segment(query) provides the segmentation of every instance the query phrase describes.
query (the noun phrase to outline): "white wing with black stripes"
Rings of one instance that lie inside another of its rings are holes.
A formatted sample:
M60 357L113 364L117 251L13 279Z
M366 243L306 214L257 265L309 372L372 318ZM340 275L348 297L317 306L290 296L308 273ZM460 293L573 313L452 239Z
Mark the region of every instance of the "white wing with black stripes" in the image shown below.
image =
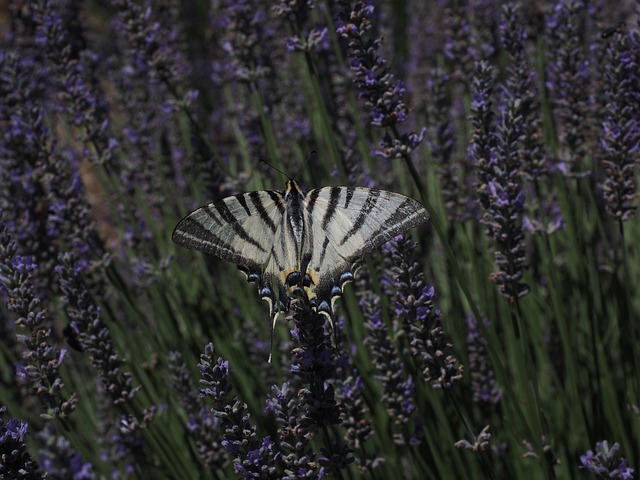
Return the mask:
M272 191L260 191L231 196L199 208L180 221L173 232L173 241L180 246L205 252L237 264L247 275L249 281L258 283L260 295L270 303L272 323L280 310L287 309L289 294L294 288L304 288L317 309L332 318L334 301L341 295L344 285L353 278L353 268L361 256L377 248L397 234L426 222L429 216L425 208L418 202L403 195L383 190L352 187L328 187L312 190L305 195L295 181L290 180L284 193ZM280 288L277 296L271 284L275 278Z

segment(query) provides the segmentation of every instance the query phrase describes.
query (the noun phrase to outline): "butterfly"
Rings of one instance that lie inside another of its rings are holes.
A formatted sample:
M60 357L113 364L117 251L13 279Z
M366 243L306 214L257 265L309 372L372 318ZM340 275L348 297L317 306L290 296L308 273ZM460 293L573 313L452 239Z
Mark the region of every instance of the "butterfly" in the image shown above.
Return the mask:
M181 220L174 229L172 239L179 246L204 252L234 263L246 274L248 281L257 283L260 296L269 303L272 329L272 338L278 313L287 310L290 298L295 289L303 288L313 307L328 316L333 326L334 303L342 294L344 286L353 279L354 271L363 255L374 250L398 234L428 221L429 213L418 201L397 193L378 189L357 187L326 187L312 190L305 194L294 180L289 180L284 191L258 191L230 196L197 209ZM274 280L278 286L278 296L273 288Z

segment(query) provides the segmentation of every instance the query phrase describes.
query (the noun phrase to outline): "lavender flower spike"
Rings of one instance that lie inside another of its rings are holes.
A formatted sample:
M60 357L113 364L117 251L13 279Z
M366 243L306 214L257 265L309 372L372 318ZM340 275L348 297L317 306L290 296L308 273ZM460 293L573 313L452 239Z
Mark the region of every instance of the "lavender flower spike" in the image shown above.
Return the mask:
M17 419L11 419L5 422L4 418L7 410L6 406L2 405L0 408L0 478L5 479L18 478L28 480L33 480L45 478L36 461L33 460L26 449L25 438L28 432L28 424Z
M369 334L365 341L371 352L376 373L374 378L381 382L384 391L381 401L385 406L388 414L393 420L400 431L393 435L393 442L400 445L417 445L421 443L424 437L423 424L416 407L415 396L415 385L411 376L406 373L397 348L390 338L389 330L383 319L378 297L368 291L360 298L360 304L367 322L366 324Z
M60 375L60 366L66 355L66 349L58 349L52 346L52 323L46 308L42 307L31 277L37 268L30 257L22 257L16 254L16 245L9 237L7 228L3 226L0 235L0 290L5 296L8 310L16 314L15 324L24 329L26 334L17 335L18 343L24 346L22 354L24 365L19 369L18 374L30 393L39 397L44 407L43 417L50 419L65 419L76 409L77 399L75 393L66 399L62 392L65 386Z
M586 454L581 456L580 460L582 465L579 468L587 470L595 474L596 478L601 479L634 479L633 474L635 470L627 465L627 459L620 457L620 445L615 442L610 449L607 440L596 443L596 451L588 450Z
M402 323L407 335L411 340L410 345L411 354L420 361L424 380L436 389L447 389L462 378L463 368L453 353L453 345L447 341L442 324L442 314L434 305L435 289L424 282L424 277L419 264L412 256L417 244L402 235L398 235L391 241L386 244L384 251L390 265L387 270L387 275L391 277L395 288L395 316Z
M54 269L59 276L65 308L71 321L69 326L82 349L91 355L92 366L96 369L106 391L115 406L129 401L134 397L138 389L132 385L133 379L130 373L121 371L123 361L117 351L108 329L101 318L100 307L94 304L87 288L82 278L83 263L74 260L73 256L69 251L59 255L59 264Z
M388 128L393 132L393 136L387 133L384 137L376 154L386 158L399 158L407 155L421 143L425 135L425 128L418 134L413 132L401 134L397 131L398 126L408 120L408 109L404 101L405 89L403 82L399 80L390 72L385 60L376 53L382 45L382 37L368 38L372 26L370 20L374 7L366 2L361 0L352 5L348 2L339 2L342 11L336 22L336 33L347 41L347 54L351 59L351 71L353 75L353 81L369 113L371 126Z
M491 280L498 285L499 294L513 302L530 292L528 286L521 282L526 262L524 236L522 221L524 209L524 194L521 184L521 142L523 130L523 119L521 113L521 100L514 97L505 91L506 101L506 109L502 114L500 125L496 128L492 121L492 88L491 69L483 62L478 62L474 79L474 100L471 106L475 130L470 148L470 154L477 170L478 181L477 190L480 201L485 210L481 222L485 227L487 236L495 241L495 257L497 270L492 273Z
M274 450L274 443L267 437L261 441L257 436L256 426L251 423L247 405L239 400L236 396L231 398L232 386L229 382L230 367L229 362L217 356L213 344L209 343L205 348L205 353L200 356L199 368L201 373L201 383L200 395L213 401L212 413L219 418L224 435L221 443L225 450L234 456L234 471L246 478L275 478L275 461L279 455Z
M638 115L640 115L640 70L636 59L638 47L629 33L615 33L606 50L605 81L605 104L606 118L602 125L603 133L601 141L602 161L605 171L605 179L602 185L606 212L617 220L626 221L635 215L638 207L635 203L639 195L636 186L636 173L640 158L640 131L638 123Z
M473 401L479 403L485 403L491 405L495 405L500 401L502 394L500 387L497 383L494 370L490 360L486 340L478 327L478 322L472 314L468 314L466 321L468 332L466 342L469 361L469 368ZM488 324L487 320L484 324Z

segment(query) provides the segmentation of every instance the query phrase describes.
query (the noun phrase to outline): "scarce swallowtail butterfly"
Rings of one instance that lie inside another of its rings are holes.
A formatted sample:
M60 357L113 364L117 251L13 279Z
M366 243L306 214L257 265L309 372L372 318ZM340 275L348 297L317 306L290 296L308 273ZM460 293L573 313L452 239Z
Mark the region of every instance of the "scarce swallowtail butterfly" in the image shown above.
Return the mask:
M345 284L353 279L353 272L363 255L377 248L397 234L422 224L430 218L427 210L417 201L400 194L377 189L353 187L326 187L312 190L305 194L294 180L288 180L285 191L258 191L231 196L204 206L192 212L180 221L173 232L172 239L179 246L204 252L234 263L247 275L248 281L257 283L260 296L270 304L272 339L278 312L288 310L290 294L297 288L304 288L312 305L318 312L326 314L333 323L334 302L341 296ZM272 285L275 281L279 287L277 297Z

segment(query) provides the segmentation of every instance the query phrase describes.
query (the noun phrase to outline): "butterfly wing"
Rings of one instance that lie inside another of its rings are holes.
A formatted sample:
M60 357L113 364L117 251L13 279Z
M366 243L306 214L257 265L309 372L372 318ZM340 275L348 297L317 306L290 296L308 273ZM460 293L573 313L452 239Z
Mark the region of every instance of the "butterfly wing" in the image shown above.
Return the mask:
M279 273L278 252L282 250L280 238L286 230L282 228L285 222L285 205L283 193L274 191L259 191L227 197L199 208L180 221L174 230L172 238L175 243L183 247L202 251L234 263L245 273L249 281L257 283L260 296L269 303L271 322L271 343L272 345L276 318L282 308L271 284L272 277Z
M427 210L417 201L400 194L383 190L353 187L327 187L309 191L305 198L306 209L309 218L306 222L313 244L308 270L319 279L317 286L317 294L320 300L331 300L340 293L343 286L351 277L349 273L355 261L365 254L377 248L400 232L408 230L425 222L430 218ZM335 286L339 287L340 292L336 291Z
M280 225L284 210L284 197L280 192L270 191L258 191L227 197L199 208L182 219L175 228L172 237L173 241L179 246L204 252L234 263L251 272L262 272L270 258L277 231Z

